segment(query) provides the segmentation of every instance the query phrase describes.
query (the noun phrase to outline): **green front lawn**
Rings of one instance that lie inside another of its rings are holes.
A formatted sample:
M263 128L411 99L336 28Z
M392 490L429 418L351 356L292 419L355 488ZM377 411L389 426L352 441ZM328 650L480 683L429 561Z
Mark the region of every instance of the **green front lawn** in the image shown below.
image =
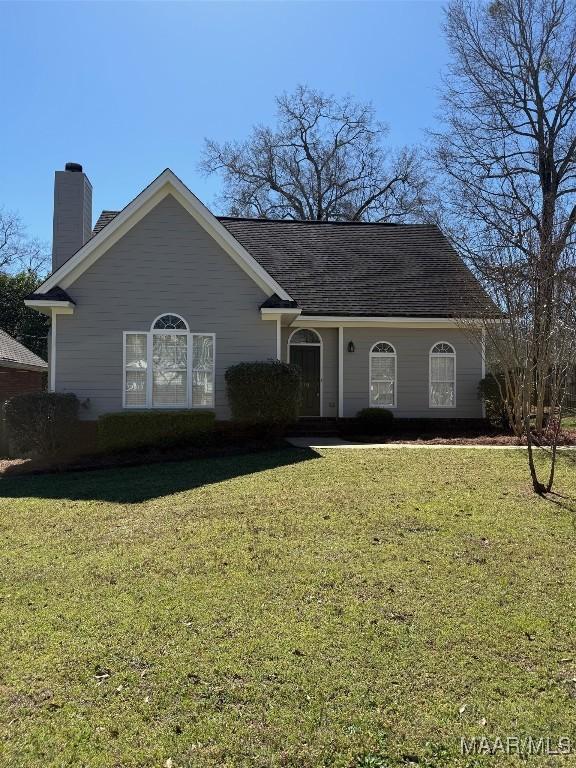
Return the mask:
M559 463L557 504L531 494L522 451L458 449L441 450L279 451L275 453L99 472L0 480L2 540L0 572L0 765L14 768L101 766L112 768L229 766L315 768L319 766L458 766L519 765L516 757L461 757L460 737L570 737L576 749L576 555L575 538L576 456L563 453ZM552 762L529 761L529 765L573 765L556 756Z

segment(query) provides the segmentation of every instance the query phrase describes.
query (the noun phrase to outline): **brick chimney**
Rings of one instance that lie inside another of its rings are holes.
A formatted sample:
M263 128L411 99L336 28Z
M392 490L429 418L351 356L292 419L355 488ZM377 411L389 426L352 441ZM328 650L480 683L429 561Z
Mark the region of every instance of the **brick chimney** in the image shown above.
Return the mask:
M91 237L92 229L92 186L81 165L74 163L66 163L64 171L56 171L54 189L53 240L52 255L52 271L56 270L66 261Z

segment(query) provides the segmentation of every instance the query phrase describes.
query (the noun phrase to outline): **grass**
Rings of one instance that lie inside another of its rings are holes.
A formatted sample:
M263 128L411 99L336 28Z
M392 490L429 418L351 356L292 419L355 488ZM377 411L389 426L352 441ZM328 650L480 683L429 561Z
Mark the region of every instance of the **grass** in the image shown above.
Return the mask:
M559 462L557 504L531 494L522 451L408 449L312 452L291 450L213 460L85 473L0 480L3 498L0 604L0 763L11 768L171 766L175 768L291 766L295 768L342 767L519 765L513 756L476 757L460 755L460 737L569 737L576 748L576 642L574 514L576 475L573 457L564 453ZM529 765L575 765L558 757L530 759Z

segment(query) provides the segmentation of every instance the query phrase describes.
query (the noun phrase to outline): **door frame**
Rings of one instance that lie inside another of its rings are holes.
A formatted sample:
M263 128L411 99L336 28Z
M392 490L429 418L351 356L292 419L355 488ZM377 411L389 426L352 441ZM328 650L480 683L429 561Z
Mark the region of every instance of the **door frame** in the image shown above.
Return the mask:
M320 347L320 361L319 382L320 390L319 417L323 418L323 370L323 340L321 334L316 329L310 328L295 328L289 336L287 342L287 362L290 363L291 340L295 333L304 330L314 333L318 339L318 342L309 342L292 345L299 347ZM299 418L319 418L316 416L303 416Z

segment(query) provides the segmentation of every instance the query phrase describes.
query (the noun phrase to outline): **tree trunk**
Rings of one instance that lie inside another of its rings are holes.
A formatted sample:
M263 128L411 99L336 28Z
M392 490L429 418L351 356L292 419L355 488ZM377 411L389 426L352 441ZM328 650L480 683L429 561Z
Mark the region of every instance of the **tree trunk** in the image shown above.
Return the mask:
M527 448L529 468L534 492L542 496L547 490L546 486L539 481L536 467L534 461L533 445L531 429L530 428L530 417L528 413L526 421L526 426Z

